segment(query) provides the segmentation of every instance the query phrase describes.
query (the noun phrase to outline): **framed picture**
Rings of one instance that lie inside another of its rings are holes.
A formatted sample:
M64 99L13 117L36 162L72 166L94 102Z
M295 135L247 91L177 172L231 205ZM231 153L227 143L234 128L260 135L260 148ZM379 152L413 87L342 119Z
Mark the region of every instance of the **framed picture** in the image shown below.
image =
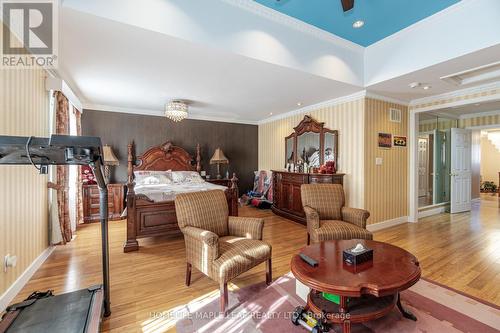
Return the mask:
M391 148L392 146L392 134L388 133L378 133L378 147L381 148Z
M406 147L407 145L407 137L405 136L398 136L394 135L393 138L393 146L398 147Z

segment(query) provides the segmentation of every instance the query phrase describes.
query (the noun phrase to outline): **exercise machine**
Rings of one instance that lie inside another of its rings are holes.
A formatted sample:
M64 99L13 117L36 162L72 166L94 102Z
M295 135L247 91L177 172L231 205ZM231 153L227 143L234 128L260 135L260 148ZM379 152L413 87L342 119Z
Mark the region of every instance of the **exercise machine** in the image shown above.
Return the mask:
M51 332L55 333L64 332L98 332L103 315L107 317L111 314L110 303L109 270L108 219L108 199L107 186L103 172L103 152L100 138L94 137L57 135L53 135L49 138L10 136L0 136L0 165L32 165L42 174L47 174L49 165L89 165L94 173L100 194L100 212L102 251L102 263L103 281L102 285L92 286L88 288L55 296L51 292L43 293L34 293L24 301L10 306L0 322L0 333L6 332L10 333L21 332L26 333Z

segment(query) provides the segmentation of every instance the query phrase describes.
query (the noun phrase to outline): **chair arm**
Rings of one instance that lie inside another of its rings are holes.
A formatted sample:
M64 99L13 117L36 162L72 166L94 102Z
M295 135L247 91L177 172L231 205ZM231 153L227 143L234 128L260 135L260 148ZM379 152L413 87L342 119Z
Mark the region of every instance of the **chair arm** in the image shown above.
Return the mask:
M320 228L320 218L318 212L314 209L308 206L304 206L303 208L306 216L307 226L308 231L310 234L312 230Z
M263 232L264 220L261 218L239 217L229 216L228 224L229 232L230 236L244 237L249 239L262 240Z
M343 207L341 213L342 211L342 217L343 221L351 223L356 225L362 228L366 229L366 222L370 215L370 214L367 210L355 208Z
M192 265L203 273L210 276L213 261L219 257L219 252L218 235L210 231L209 231L189 226L181 229L182 233L183 233L186 247L186 256L187 262L192 264Z
M203 243L211 247L218 246L218 235L210 231L188 226L182 229L182 233L186 236L187 236Z

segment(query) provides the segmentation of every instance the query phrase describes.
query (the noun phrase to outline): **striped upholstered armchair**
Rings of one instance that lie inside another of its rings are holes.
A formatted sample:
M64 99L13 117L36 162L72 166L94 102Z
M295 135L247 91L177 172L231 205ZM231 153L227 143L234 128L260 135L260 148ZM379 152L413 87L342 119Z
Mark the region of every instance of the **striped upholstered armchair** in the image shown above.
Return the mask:
M180 194L176 196L175 205L178 223L185 240L187 262L186 277L186 286L190 285L192 265L209 277L220 284L221 297L220 302L221 312L225 312L228 301L227 283L232 279L256 266L261 263L266 262L266 283L270 284L272 280L271 255L271 246L262 240L264 220L259 218L237 217L229 216L226 196L222 190L214 190Z
M345 203L344 191L342 185L336 184L305 184L301 186L301 198L303 207L306 215L308 235L307 244L311 242L319 242L327 240L354 239L372 239L372 234L366 230L366 221L370 215L368 211L360 209L344 207Z

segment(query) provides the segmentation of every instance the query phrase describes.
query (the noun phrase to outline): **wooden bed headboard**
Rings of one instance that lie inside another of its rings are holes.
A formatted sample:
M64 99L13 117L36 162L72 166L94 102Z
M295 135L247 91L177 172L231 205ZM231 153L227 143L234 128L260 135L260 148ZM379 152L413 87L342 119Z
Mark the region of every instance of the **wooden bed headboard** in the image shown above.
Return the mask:
M166 171L170 170L175 171L201 171L201 151L199 143L196 148L196 158L194 159L187 151L180 147L174 145L169 141L161 145L152 147L145 151L142 156L135 157L135 146L133 141L128 146L128 183L132 183L134 179L134 171L144 170L155 171ZM192 164L196 161L195 165Z

